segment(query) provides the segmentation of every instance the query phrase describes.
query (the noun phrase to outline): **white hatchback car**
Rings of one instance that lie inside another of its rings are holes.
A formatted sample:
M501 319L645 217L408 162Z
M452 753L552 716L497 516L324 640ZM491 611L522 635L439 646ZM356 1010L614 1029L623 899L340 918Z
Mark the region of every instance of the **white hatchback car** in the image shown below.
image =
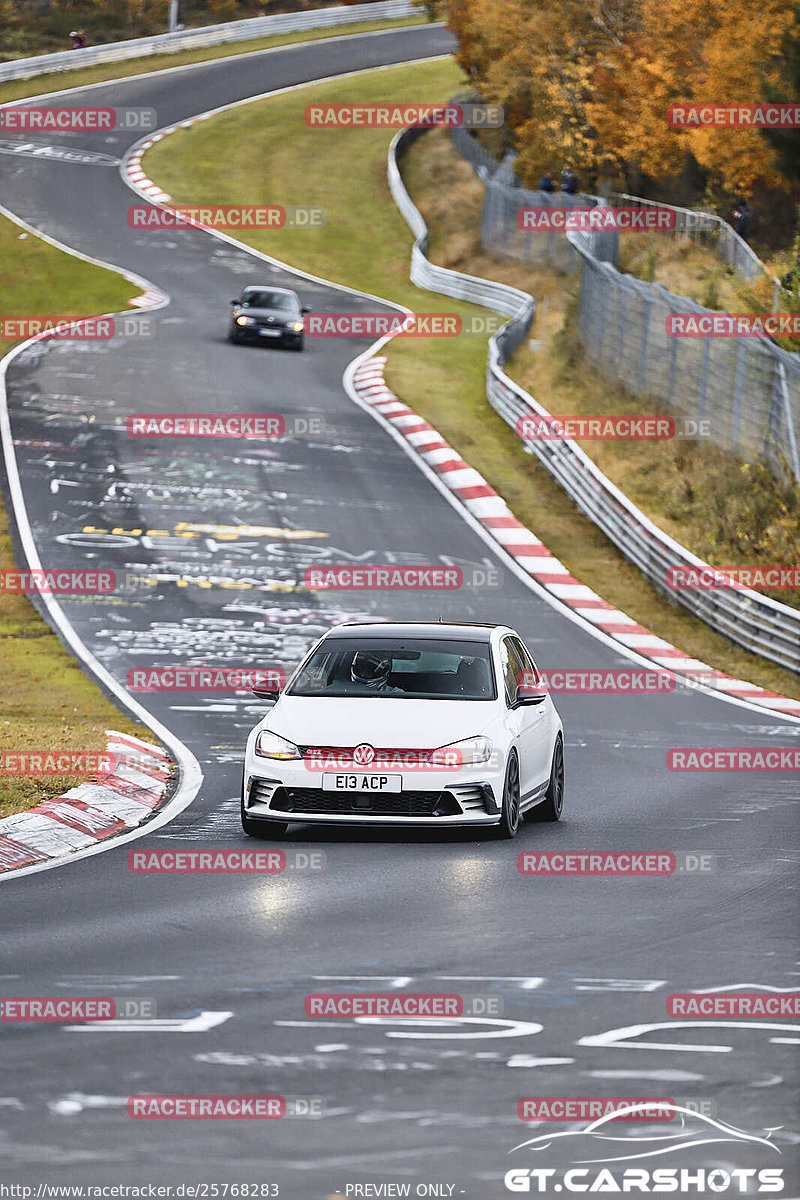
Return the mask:
M521 638L510 627L474 624L385 623L336 625L316 643L280 693L256 690L256 696L277 701L248 737L242 783L241 813L244 832L257 837L280 836L291 821L382 826L494 826L503 837L515 837L522 815L551 822L561 818L564 792L563 728L558 713Z

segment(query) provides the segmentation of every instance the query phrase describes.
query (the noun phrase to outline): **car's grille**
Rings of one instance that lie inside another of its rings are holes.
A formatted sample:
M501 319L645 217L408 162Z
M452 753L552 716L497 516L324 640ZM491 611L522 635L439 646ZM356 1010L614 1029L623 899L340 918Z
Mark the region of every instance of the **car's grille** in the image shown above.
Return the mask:
M312 788L284 787L276 790L270 806L277 811L323 815L378 815L387 816L432 817L461 814L461 807L449 793L440 791L420 791L400 793L364 794L347 791L324 791Z
M433 749L394 748L375 747L375 757L371 763L365 764L373 770L379 770L385 765L394 769L402 769L404 765L410 767L424 767L430 760ZM324 765L330 760L333 769L339 769L343 766L353 763L355 747L301 747L304 759L314 765Z

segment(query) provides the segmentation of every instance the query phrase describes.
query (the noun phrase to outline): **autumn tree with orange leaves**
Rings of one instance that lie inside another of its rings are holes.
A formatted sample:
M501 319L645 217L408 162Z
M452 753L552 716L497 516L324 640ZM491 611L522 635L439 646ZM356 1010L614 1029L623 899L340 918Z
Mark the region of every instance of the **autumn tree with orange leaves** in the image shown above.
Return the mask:
M641 173L654 178L678 174L690 159L721 189L730 193L791 188L773 144L759 129L669 128L666 108L681 103L726 105L759 102L772 93L785 95L788 72L785 48L800 29L800 7L785 0L764 0L751 7L725 0L449 0L449 24L458 39L458 60L486 101L503 104L519 155L517 169L525 181L533 184L544 170L570 161L587 184L609 168L629 182Z

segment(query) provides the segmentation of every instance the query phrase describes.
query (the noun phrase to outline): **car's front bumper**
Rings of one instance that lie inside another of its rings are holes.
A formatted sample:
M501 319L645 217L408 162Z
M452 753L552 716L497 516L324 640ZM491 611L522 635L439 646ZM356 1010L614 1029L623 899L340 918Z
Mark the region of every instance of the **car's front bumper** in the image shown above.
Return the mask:
M462 768L457 772L441 770L388 772L401 775L401 792L323 791L321 772L309 770L299 763L277 764L248 755L245 770L244 806L246 815L253 819L320 823L432 827L462 825L491 825L499 823L503 778L494 769L479 765Z

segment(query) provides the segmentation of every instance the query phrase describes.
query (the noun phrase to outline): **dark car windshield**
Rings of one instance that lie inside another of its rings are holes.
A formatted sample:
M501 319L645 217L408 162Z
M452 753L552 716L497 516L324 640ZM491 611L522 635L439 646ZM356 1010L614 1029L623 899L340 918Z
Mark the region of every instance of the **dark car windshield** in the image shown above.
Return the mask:
M242 301L242 307L247 307L293 311L298 311L298 305L293 297L283 292L269 291L260 291L245 291Z
M376 697L466 700L493 700L497 696L489 644L476 642L432 639L357 639L334 638L318 647L286 694L307 697Z

